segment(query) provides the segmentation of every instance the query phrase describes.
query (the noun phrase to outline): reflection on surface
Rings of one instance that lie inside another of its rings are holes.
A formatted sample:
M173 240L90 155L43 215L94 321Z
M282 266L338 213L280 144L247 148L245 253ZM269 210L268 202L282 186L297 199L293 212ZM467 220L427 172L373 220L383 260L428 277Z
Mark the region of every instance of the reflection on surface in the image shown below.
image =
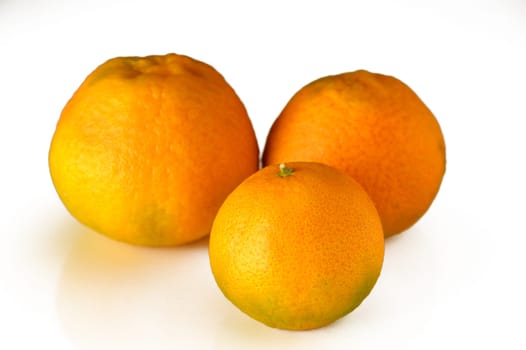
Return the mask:
M271 329L243 314L222 295L215 283L209 267L207 251L208 239L178 248L144 248L113 241L78 224L68 223L70 237L57 245L68 250L57 292L57 309L65 333L77 349L254 349L284 348L297 349L320 349L333 337L340 338L345 333L343 348L369 346L381 343L382 339L374 339L366 335L378 332L394 339L403 338L408 335L393 328L392 323L405 317L418 318L422 330L432 315L432 305L436 303L436 271L441 255L436 248L438 232L420 232L417 227L401 235L389 238L386 243L386 255L382 274L371 294L360 306L349 315L327 327L309 332L296 332ZM61 228L58 236L65 237ZM406 332L420 331L415 329Z

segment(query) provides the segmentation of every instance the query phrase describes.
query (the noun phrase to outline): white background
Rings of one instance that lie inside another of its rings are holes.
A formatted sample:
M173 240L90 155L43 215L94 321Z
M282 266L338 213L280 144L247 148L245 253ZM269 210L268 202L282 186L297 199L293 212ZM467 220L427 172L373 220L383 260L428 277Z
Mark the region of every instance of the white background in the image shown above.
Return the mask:
M460 349L465 348L524 349L525 303L525 205L526 29L526 2L522 0L466 1L315 1L237 1L88 1L0 0L0 210L0 349ZM114 56L161 54L171 52L186 54L211 64L224 75L243 100L252 119L262 149L269 126L295 91L317 77L360 69L397 76L415 90L435 114L443 129L447 147L447 171L439 194L426 216L407 232L387 240L383 272L371 295L352 313L329 327L307 332L288 332L269 328L243 315L222 296L209 271L206 240L184 247L160 250L134 247L112 241L78 224L66 211L55 192L47 169L47 152L61 109L82 80L99 64Z

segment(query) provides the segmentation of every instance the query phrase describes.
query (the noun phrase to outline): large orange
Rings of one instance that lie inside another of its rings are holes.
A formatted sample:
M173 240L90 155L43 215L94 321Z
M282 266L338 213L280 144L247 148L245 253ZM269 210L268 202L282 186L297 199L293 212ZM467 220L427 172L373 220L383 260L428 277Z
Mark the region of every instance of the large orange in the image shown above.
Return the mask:
M209 254L212 271L218 285L226 297L241 310L253 318L273 327L296 330L317 328L328 324L344 316L356 308L371 291L381 271L384 253L384 238L380 219L373 203L361 186L346 174L324 164L304 162L292 162L285 165L267 167L249 177L230 194L221 207L214 221L209 242Z
M265 147L263 159L264 165L290 161L316 161L325 163L344 171L358 181L367 191L375 203L383 223L384 233L388 236L402 232L411 226L428 210L438 191L445 171L445 145L440 126L432 113L415 93L401 81L394 77L362 71L353 72L321 78L303 87L293 96L272 126Z
M183 55L169 54L164 56L122 57L111 59L99 66L88 76L63 109L49 150L49 165L52 179L57 191L65 206L78 220L96 230L115 239L135 244L154 246L176 245L195 240L208 234L214 217L219 207L230 191L258 168L258 149L254 130L242 103L232 88L214 68L204 63Z

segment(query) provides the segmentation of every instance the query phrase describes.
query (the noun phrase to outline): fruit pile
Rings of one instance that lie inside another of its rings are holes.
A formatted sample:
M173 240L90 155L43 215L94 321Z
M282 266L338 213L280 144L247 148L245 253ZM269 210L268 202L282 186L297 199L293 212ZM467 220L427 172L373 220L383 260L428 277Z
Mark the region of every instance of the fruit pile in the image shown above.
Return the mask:
M263 168L259 169L259 150L252 124L242 102L220 73L209 65L183 55L169 54L162 56L112 58L96 68L85 80L64 107L51 143L49 154L50 173L58 195L70 213L82 223L111 238L133 244L149 246L171 246L184 244L210 235L209 246L210 265L217 285L226 297L243 312L271 327L300 330L322 327L348 314L367 297L380 275L384 254L384 238L405 231L427 211L438 192L445 170L445 144L439 124L432 113L409 87L394 77L362 71L324 77L305 85L290 100L272 126L263 153Z

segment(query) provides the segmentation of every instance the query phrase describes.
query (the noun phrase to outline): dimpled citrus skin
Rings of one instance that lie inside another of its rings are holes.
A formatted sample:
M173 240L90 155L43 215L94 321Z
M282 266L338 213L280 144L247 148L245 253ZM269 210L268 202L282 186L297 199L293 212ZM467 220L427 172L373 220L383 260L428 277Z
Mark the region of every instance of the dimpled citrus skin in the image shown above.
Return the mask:
M258 168L258 148L254 131L242 102L221 75L211 66L186 56L169 54L160 56L112 58L98 67L85 80L65 106L59 119L49 152L49 164L51 176L56 189L66 208L82 223L114 239L140 245L157 246L177 245L192 241L207 235L218 208L229 192Z
M333 166L349 174L363 186L374 201L381 218L386 237L402 232L411 226L427 211L438 192L445 170L445 142L439 125L433 114L409 87L395 77L360 71L321 78L300 89L291 99L273 125L267 139L263 157L263 165L292 161L317 161Z
M275 165L264 168L247 179L230 194L221 207L214 221L210 237L209 248L210 263L215 280L226 297L241 310L253 318L271 327L294 330L305 330L324 326L346 315L359 305L370 292L379 277L384 257L384 238L380 220L373 203L359 184L343 173L331 167L317 163L300 162L286 164L293 172L290 176L278 177L279 167Z

